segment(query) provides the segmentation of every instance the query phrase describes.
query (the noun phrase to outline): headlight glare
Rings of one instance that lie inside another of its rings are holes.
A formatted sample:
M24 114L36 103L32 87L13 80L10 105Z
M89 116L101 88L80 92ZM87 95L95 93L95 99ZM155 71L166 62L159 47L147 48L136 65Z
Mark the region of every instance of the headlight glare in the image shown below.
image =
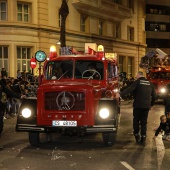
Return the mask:
M116 93L119 91L118 87L117 89L116 87L113 91Z
M108 109L106 108L102 108L99 112L99 116L103 119L105 119L109 117L109 113L110 114Z
M165 93L166 91L166 89L164 88L162 88L160 89L161 93Z
M21 112L22 116L25 118L29 118L31 115L31 110L27 108L24 108Z

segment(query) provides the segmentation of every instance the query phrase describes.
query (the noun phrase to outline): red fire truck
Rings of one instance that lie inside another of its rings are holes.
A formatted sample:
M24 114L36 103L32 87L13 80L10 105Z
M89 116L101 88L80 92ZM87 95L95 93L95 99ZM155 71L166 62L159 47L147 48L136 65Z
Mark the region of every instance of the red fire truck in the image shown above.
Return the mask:
M165 66L155 66L150 68L148 74L147 72L147 77L149 81L153 83L155 87L157 100L158 99L163 99L167 93L167 91L169 87L168 87L170 84L170 68Z
M165 96L167 94L170 82L170 61L168 55L161 50L157 48L156 50L152 50L145 55L145 56L141 58L140 67L146 69L147 77L148 80L154 84L156 92L157 98L158 99L163 99Z
M120 101L116 99L116 93L119 91L117 63L116 59L110 55L107 58L106 54L100 52L93 55L71 55L57 56L45 61L43 67L43 72L41 76L41 82L37 90L37 97L29 97L23 100L17 119L16 127L16 131L23 132L28 132L29 140L30 144L34 146L38 146L40 139L40 133L45 133L48 135L54 133L66 132L75 133L80 137L88 133L102 133L103 141L106 146L112 146L116 139L120 114ZM45 53L42 51L38 51L34 57L40 62L44 61L44 57Z

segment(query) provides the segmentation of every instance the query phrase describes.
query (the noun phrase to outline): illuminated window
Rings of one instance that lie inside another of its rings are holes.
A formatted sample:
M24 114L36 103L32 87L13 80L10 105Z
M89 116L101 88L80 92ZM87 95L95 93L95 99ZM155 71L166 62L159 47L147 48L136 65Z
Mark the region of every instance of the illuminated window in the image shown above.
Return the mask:
M160 31L167 31L167 29L166 24L162 24L158 25L160 26Z
M7 5L6 1L1 1L0 4L0 20L7 20Z
M8 46L0 46L0 68L4 68L8 71L9 66L8 51Z
M158 14L158 10L156 9L154 9L153 12L154 14Z
M17 7L18 22L19 21L26 22L30 22L30 4L18 2Z
M156 24L154 23L149 23L149 30L152 31L167 31L167 25L162 23L158 24L160 23Z
M153 9L151 7L150 12L152 15L153 13Z
M30 59L32 58L31 53L31 48L27 47L17 47L17 70L25 71L29 71L30 69Z

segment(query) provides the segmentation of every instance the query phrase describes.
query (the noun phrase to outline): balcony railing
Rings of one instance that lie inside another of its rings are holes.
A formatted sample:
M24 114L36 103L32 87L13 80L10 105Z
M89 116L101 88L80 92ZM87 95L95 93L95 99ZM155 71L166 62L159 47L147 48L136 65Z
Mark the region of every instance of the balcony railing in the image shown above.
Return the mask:
M81 13L92 16L95 16L99 18L107 19L117 21L121 21L128 18L132 17L132 9L129 8L125 6L112 2L111 2L107 0L73 0L73 6Z

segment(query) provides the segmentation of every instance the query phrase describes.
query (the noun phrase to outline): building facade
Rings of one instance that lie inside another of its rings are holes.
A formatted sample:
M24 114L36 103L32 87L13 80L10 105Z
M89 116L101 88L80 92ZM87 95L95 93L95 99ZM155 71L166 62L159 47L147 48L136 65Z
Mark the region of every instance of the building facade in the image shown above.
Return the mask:
M66 46L73 46L78 51L83 52L85 49L85 43L95 43L98 45L103 45L106 53L115 53L117 54L120 71L127 72L127 77L135 75L135 72L139 70L139 63L140 59L145 53L146 46L145 23L145 0L76 0L68 0L69 14L66 19ZM45 52L48 56L50 52L50 46L55 45L58 54L60 50L60 46L56 44L60 37L60 31L61 17L59 11L63 0L24 0L20 1L16 0L0 0L0 68L6 68L9 76L16 78L17 70L26 71L31 70L30 65L30 59L35 56L36 51L41 50ZM34 70L34 74L38 74L38 65Z
M170 14L170 1L168 0L154 1L156 0L146 0L146 35L147 51L149 51L153 49L159 48L163 51L169 55L170 55Z

